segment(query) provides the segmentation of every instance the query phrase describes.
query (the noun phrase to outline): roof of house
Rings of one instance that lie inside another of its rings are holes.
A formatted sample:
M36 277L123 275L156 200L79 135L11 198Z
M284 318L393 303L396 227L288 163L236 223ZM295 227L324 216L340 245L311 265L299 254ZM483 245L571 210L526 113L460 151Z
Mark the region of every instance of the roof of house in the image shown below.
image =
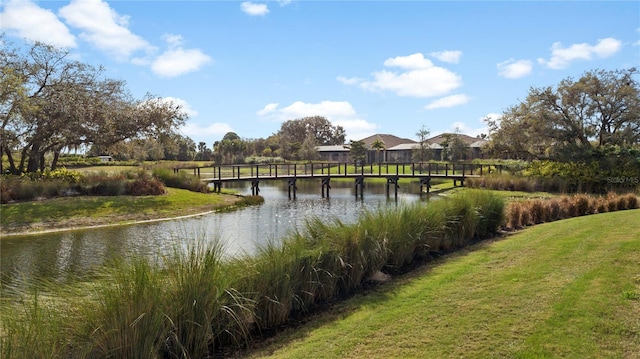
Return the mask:
M485 145L488 141L483 139L478 139L477 141L470 144L469 147L474 148L480 148Z
M418 147L418 144L414 143L404 143L391 147L392 148L387 148L387 151L395 151L412 150Z
M372 144L377 140L379 140L384 144L386 149L392 148L398 145L403 144L411 143L415 144L416 141L409 139L404 138L400 138L396 136L388 134L376 134L371 136L370 136L360 140L360 141L364 142L367 147L371 148Z
M319 152L349 152L350 150L349 148L344 145L325 145L321 146L316 146L316 150Z
M485 141L480 138L476 137L472 137L464 134L446 133L443 133L441 134L433 137L426 140L427 143L434 144L442 144L442 142L446 141L448 137L458 136L462 141L468 145L474 144L476 142L481 141Z
M377 134L361 139L369 149L373 149L371 146L377 139L383 142L387 151L393 151L412 150L418 146L418 142L410 139L402 138L388 134ZM425 142L429 145L428 148L434 150L443 148L442 144L449 136L459 136L460 139L470 147L475 148L481 148L487 141L481 138L473 137L463 134L444 133L428 139ZM348 145L329 145L325 146L316 146L318 152L347 152L350 150Z

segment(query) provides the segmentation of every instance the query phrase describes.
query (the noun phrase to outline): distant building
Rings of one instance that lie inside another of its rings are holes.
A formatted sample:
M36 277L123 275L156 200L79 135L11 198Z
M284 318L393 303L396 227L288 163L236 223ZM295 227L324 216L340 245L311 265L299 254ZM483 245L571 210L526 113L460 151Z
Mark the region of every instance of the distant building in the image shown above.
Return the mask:
M433 147L434 151L433 158L438 160L442 159L442 150L446 141L452 137L456 136L469 146L470 150L471 150L467 160L471 159L482 158L484 155L482 151L482 147L488 142L480 137L474 137L463 134L448 133L444 133L437 136L427 139L426 142L432 146L435 145L439 145Z
M108 155L101 155L97 157L99 158L101 162L111 162L113 160L112 156Z
M413 154L415 150L420 148L419 142L406 138L402 138L388 134L376 134L359 140L363 142L368 149L367 158L367 163L386 162L407 163L413 161ZM483 158L482 148L487 141L483 139L462 134L444 133L437 136L432 137L426 140L426 146L429 152L428 158L435 160L442 160L442 153L447 140L455 135L471 148L467 159ZM335 162L350 162L348 145L335 145L333 146L318 146L316 147L321 160ZM371 146L377 141L380 141L385 147L378 150Z
M349 162L349 150L348 146L344 145L327 145L323 146L316 146L320 160L330 162Z

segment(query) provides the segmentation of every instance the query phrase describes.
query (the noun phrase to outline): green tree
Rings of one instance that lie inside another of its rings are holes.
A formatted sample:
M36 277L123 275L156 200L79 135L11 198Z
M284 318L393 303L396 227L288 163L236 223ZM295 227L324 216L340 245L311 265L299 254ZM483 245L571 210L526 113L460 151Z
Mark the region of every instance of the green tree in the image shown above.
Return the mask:
M190 138L185 136L179 136L175 139L178 146L177 160L182 161L191 161L195 159L196 151L196 145L194 141Z
M386 147L384 143L381 139L378 138L372 142L371 147L372 148L376 150L377 154L378 161L379 163L383 161L380 160L380 152L381 150L385 152L382 153L386 152Z
M298 150L302 148L305 140L308 136L312 136L317 145L339 145L344 144L346 134L344 129L340 126L334 126L325 118L321 116L312 116L283 122L280 129L277 134L281 151L281 155L286 159L296 159L299 157Z
M429 129L425 125L421 125L423 126L415 133L418 139L418 144L412 152L413 161L422 162L426 161L430 159L430 153L429 144L427 141L429 137L430 133Z
M351 140L349 145L350 153L349 153L351 160L356 163L363 164L366 162L366 154L367 150L366 145L363 141L355 141Z
M445 140L441 144L443 148L442 153L442 160L455 161L453 162L467 159L470 154L471 150L468 144L462 140L460 134L459 129L456 128L455 134L444 134Z
M315 140L314 136L312 134L308 134L303 143L299 151L300 158L305 160L312 161L318 158L317 146Z
M596 70L587 72L578 80L567 78L561 81L556 87L532 88L524 101L507 109L499 121L488 121L490 132L490 140L489 149L496 153L518 158L549 159L564 161L572 161L590 158L595 150L608 146L631 147L640 143L640 88L636 79L638 72L635 67L625 70Z
M208 148L205 142L202 141L198 143L197 148L195 159L199 161L207 161L211 160L213 154L211 149Z
M220 154L222 160L227 163L233 163L237 162L239 158L243 158L243 154L247 147L246 142L239 137L235 132L229 132L224 135L222 140L214 144L214 151Z

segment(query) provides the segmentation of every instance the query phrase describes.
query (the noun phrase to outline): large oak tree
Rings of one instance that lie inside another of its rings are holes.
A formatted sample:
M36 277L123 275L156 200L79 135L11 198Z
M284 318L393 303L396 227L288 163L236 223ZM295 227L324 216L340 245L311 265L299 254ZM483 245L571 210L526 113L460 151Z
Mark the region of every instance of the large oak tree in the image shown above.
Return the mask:
M640 88L637 81L638 71L634 68L623 70L596 70L587 72L577 80L570 78L562 80L556 87L532 88L524 101L507 109L499 121L488 121L490 129L490 149L496 154L508 157L530 159L548 159L564 161L579 160L587 158L595 153L602 152L608 147L630 148L640 144Z
M300 150L305 142L311 142L317 145L341 145L345 143L346 132L342 126L333 126L329 120L321 116L311 116L293 120L289 120L282 123L281 128L277 134L280 141L280 147L282 151L282 156L286 159L298 159Z
M148 137L156 138L173 131L183 124L187 117L179 105L148 94L142 99L134 99L126 89L124 81L105 78L104 69L74 60L67 50L36 42L28 50L21 52L4 45L0 50L0 68L2 72L0 100L1 140L0 147L9 160L11 173L31 172L45 169L45 154L53 154L51 168L55 169L58 156L64 148L95 145L105 148L126 140ZM15 161L14 153L19 153L19 164Z

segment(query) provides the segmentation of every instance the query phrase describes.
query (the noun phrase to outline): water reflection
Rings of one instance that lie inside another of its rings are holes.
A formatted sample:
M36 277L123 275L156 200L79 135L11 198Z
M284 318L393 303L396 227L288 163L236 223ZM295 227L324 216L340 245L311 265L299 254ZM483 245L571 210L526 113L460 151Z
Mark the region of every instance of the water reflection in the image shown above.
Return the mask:
M140 255L155 259L187 245L189 241L202 240L206 241L221 238L225 241L228 255L253 254L256 242L284 237L290 231L301 228L309 218L318 217L325 221L337 218L345 222L353 222L364 211L416 201L419 185L415 183L401 185L397 201L393 195L387 199L385 184L365 184L365 198L356 199L352 182L332 181L330 198L322 198L320 180L298 181L296 200L289 200L287 184L283 181L260 182L260 194L266 199L263 205L250 207L234 212L214 214L169 221L36 235L3 238L0 242L0 265L3 286L19 283L19 277L27 284L32 278L44 278L50 280L65 282L77 277L90 274L92 270L115 259L124 259ZM237 190L244 194L251 194L251 183L238 183Z

